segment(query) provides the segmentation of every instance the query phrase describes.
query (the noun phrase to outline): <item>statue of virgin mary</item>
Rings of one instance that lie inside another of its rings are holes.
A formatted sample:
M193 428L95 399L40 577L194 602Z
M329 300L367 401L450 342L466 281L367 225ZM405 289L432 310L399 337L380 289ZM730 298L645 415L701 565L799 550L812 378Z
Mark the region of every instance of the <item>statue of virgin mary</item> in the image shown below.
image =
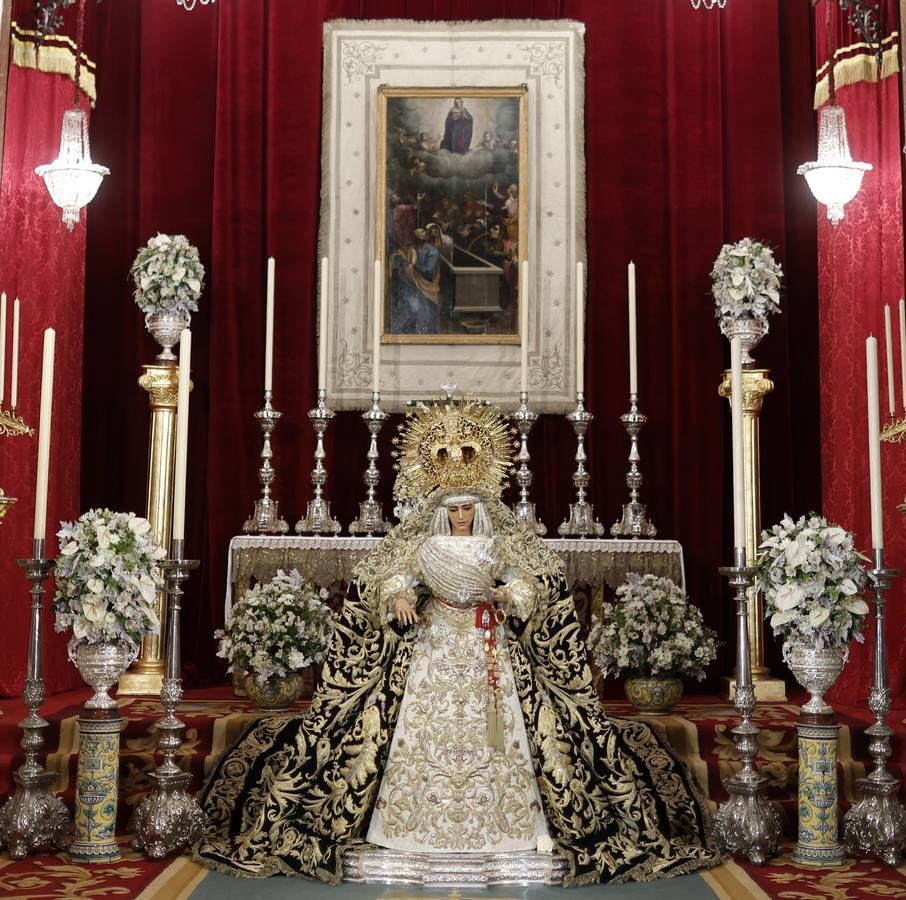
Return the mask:
M710 842L708 813L691 774L656 733L642 722L607 719L599 705L572 601L557 558L499 499L512 462L513 439L500 413L488 405L450 400L419 405L408 417L398 441L397 498L412 511L357 568L310 709L302 718L270 717L253 724L216 764L200 797L207 821L194 857L203 864L241 876L302 875L338 884L352 854L374 846L405 854L544 854L557 859L564 885L652 880L715 865L721 858Z

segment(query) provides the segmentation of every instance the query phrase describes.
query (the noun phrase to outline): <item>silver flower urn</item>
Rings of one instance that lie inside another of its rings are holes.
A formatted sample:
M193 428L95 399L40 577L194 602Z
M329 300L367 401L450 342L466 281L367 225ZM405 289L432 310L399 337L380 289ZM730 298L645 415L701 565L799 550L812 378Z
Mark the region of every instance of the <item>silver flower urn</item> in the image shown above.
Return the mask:
M810 693L811 699L801 708L804 713L815 715L828 715L833 713L833 709L824 699L823 695L834 683L842 671L848 656L848 647L835 647L819 649L801 645L793 645L787 657L787 663L798 683Z
M69 644L69 658L76 666L83 679L96 693L84 704L87 709L112 710L117 709L117 702L106 692L116 683L135 658L137 654L137 648L129 648L126 644L112 641L108 642L89 643L82 641Z
M750 353L760 342L770 329L767 319L751 318L725 318L720 320L720 329L726 338L731 341L736 337L740 338L742 354L741 360L742 366L754 365L755 361Z
M174 361L178 358L172 353L172 347L178 344L182 330L188 326L190 318L187 313L172 311L146 313L145 320L146 328L163 348L162 352L155 358L159 361Z

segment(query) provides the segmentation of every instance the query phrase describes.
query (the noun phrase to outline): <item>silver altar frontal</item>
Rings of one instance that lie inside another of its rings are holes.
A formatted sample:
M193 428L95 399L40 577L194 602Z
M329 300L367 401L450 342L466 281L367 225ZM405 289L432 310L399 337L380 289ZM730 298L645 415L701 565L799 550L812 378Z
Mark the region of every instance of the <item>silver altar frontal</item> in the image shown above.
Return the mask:
M350 581L356 566L382 539L375 537L326 537L310 536L242 535L232 538L229 548L225 609L229 610L242 591L253 583L270 581L279 569L288 571L295 568L322 587ZM682 545L676 540L587 539L544 539L544 543L557 553L562 561L568 583L585 582L594 590L607 585L614 589L623 583L628 571L671 578L682 587L685 583Z

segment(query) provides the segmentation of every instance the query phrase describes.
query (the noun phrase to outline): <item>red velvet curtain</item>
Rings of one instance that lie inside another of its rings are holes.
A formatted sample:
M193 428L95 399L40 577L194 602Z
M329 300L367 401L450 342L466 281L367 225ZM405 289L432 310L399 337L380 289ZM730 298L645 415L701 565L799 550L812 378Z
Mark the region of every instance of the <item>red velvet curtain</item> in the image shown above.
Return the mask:
M809 0L734 0L723 12L696 10L681 0L603 5L599 0L321 1L233 0L184 12L173 3L121 0L98 7L98 100L93 143L114 174L92 209L87 258L84 436L96 452L85 454L81 503L143 508L147 459L148 402L134 381L156 351L131 300L127 272L136 248L156 231L184 232L200 249L209 273L200 311L194 317L188 550L203 559L184 604L186 663L198 679L219 675L211 632L222 620L227 544L253 510L261 436L251 415L261 406L264 266L268 254L277 257L275 406L284 413L275 435L276 496L290 525L298 519L310 494L313 436L305 415L314 401L316 244L320 175L321 24L331 18L573 18L586 23L586 112L589 285L587 393L595 416L590 443L593 500L599 517L609 527L626 497L627 438L617 418L628 406L625 290L626 264L634 258L639 274L641 404L650 421L642 435L643 497L661 536L679 538L685 547L688 588L711 624L730 637L731 609L716 568L727 559L726 404L715 393L728 355L713 316L708 273L722 242L750 235L771 242L787 272L785 307L757 355L773 371L777 387L762 418L765 522L818 504L814 203L793 170L815 152ZM535 497L543 519L555 530L572 498L574 439L563 418L545 418L531 434ZM335 513L348 524L361 497L367 432L356 414L343 414L332 424L328 441L329 491ZM389 429L382 436L382 498L390 510ZM715 679L733 666L730 646L714 670Z
M56 329L56 347L47 526L47 555L56 556L58 523L78 516L82 401L81 379L85 244L85 217L70 233L62 223L60 209L53 204L42 180L33 172L36 165L54 160L58 155L63 111L74 103L72 82L63 76L12 66L9 73L0 210L0 289L7 293L6 388L1 406L10 411L12 303L17 295L21 303L17 415L37 431L44 328ZM0 694L7 696L22 692L30 603L29 584L15 559L31 557L38 436L32 437L0 436L0 483L7 495L19 498L0 525L0 577L4 581L0 600ZM66 636L52 634L52 614L45 615L45 674L48 691L60 690L81 683L78 674L65 657ZM46 583L45 610L49 609L53 581Z
M901 123L899 73L875 83L859 82L837 89L837 103L845 110L850 148L854 159L871 163L875 168L865 176L860 193L846 206L844 219L834 228L826 218L824 206L819 209L818 249L820 309L821 459L823 478L823 513L856 532L858 547L871 556L867 423L865 340L872 332L879 340L882 427L889 418L884 333L884 304L890 304L893 316L894 375L896 416L903 416L905 399L901 389L897 305L904 292ZM887 565L901 569L906 567L906 543L902 514L895 508L906 498L906 468L903 464L904 445L882 443L884 525ZM902 691L906 677L906 657L896 651L906 632L903 582L899 578L887 596L888 646L890 650L890 683L894 697ZM864 702L871 679L872 636L869 622L866 645L855 645L833 695L842 701ZM832 30L838 51L845 42L858 43L835 2L831 4ZM819 50L826 50L825 0L816 9L816 27ZM896 22L896 4L884 3L887 20Z

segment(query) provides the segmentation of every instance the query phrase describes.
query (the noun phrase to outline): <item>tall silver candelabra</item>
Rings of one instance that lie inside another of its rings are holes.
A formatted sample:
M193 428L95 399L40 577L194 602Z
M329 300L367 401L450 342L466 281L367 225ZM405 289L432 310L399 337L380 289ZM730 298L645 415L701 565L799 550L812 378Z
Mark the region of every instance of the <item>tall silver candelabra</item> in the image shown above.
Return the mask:
M25 753L25 761L14 774L15 792L0 809L0 844L8 848L11 858L20 859L39 847L52 844L59 849L66 849L72 841L72 819L62 800L54 794L52 789L57 780L57 774L46 770L37 757L45 744L43 731L49 723L38 713L45 697L42 657L41 628L44 582L52 573L55 562L44 558L45 544L44 539L34 539L32 559L18 560L18 565L26 569L26 576L32 583L29 633L23 701L28 711L27 716L18 725L23 731L21 746Z
M584 445L585 435L594 416L584 408L584 392L577 392L576 397L577 405L575 410L566 417L572 425L577 438L576 467L573 480L577 493L577 502L570 505L570 515L558 526L558 533L562 536L592 536L599 537L604 534L604 526L594 519L593 505L585 501L590 481L590 475L586 468L587 457Z
M861 800L846 812L842 825L844 845L849 855L855 855L858 851L875 853L885 864L896 867L901 864L906 840L906 813L898 798L900 782L887 770L886 762L891 753L890 738L894 731L885 723L891 704L887 663L885 625L885 593L890 586L892 579L900 574L898 570L884 567L884 550L876 548L873 552L874 569L869 570L875 602L875 644L873 666L873 680L867 704L876 721L864 732L870 737L869 752L874 762L874 769L867 777L856 780L863 796Z
M547 530L545 525L537 521L535 513L535 504L529 500L529 488L534 478L529 467L530 457L528 449L528 435L538 415L528 408L528 393L523 391L520 395L520 407L510 415L520 436L520 449L517 457L518 465L516 480L520 490L520 498L513 506L514 513L525 522L526 526L540 536L544 536Z
M380 409L380 393L376 390L372 395L372 407L361 415L370 433L370 442L367 454L368 465L363 477L368 489L366 499L360 503L360 513L358 518L349 525L350 534L370 535L374 533L383 534L390 530L390 523L383 519L381 503L375 499L376 488L381 478L376 464L378 459L377 437L388 415Z
M181 655L179 621L181 608L182 584L199 562L183 558L184 540L172 540L170 559L160 564L165 572L168 601L166 657L166 669L160 696L164 714L155 726L159 734L158 746L162 755L162 762L149 777L153 785L152 791L140 802L135 815L135 839L132 846L153 859L159 859L173 851L195 843L203 825L203 813L195 798L186 791L192 775L181 770L174 759L182 744L181 733L185 726L175 715L183 694L181 674Z
M638 394L630 393L630 411L619 417L630 437L630 450L628 458L630 466L625 479L630 492L630 502L623 505L622 519L611 526L610 532L613 537L652 538L656 537L657 529L647 518L645 504L639 502L639 489L643 481L643 477L639 469L640 456L638 446L639 434L648 418L638 410Z
M756 703L752 678L748 626L748 589L753 584L755 569L746 566L746 548L735 548L735 566L719 569L736 591L737 643L737 669L734 702L741 721L732 731L742 766L737 773L722 780L730 798L720 806L713 820L712 831L715 842L723 852L744 854L753 864L761 865L778 853L781 839L781 824L779 814L764 795L765 778L755 769L754 762L758 750L757 739L759 728L751 721Z
M316 434L316 447L314 453L315 465L311 473L311 478L314 494L313 500L309 500L305 516L296 523L295 528L296 533L337 534L341 531L341 524L330 514L330 502L323 498L323 488L328 478L328 473L324 463L326 456L324 448L324 434L335 413L326 406L327 392L325 388L318 388L318 405L307 413Z
M278 501L271 497L271 485L277 476L271 462L273 455L270 440L271 434L282 414L274 409L271 403L272 391L264 390L264 407L254 414L263 434L263 445L261 453L262 463L258 477L262 487L262 495L255 503L253 514L243 525L243 533L261 533L282 534L288 532L288 524L279 516Z

